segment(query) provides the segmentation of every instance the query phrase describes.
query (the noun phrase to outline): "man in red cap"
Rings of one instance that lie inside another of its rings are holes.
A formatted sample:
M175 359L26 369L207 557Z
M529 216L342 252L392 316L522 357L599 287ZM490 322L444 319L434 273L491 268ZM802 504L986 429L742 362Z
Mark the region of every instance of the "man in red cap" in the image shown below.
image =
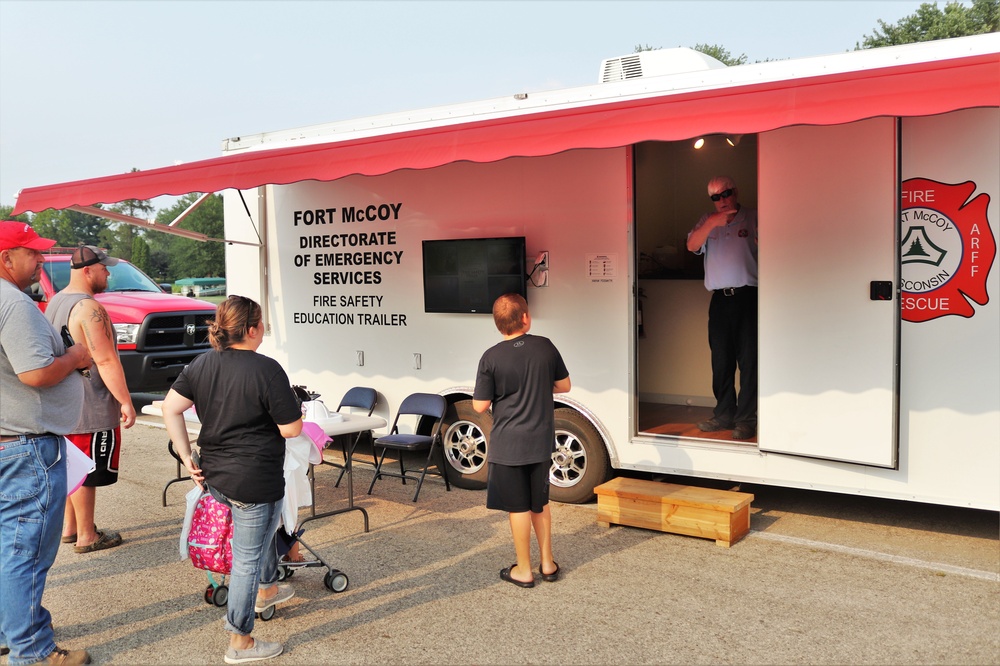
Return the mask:
M41 604L47 575L59 547L67 487L65 436L76 426L83 409L83 377L74 370L90 368L90 356L83 344L75 344L67 349L58 334L24 290L37 280L43 263L42 251L54 246L55 241L40 237L26 222L0 221L0 407L0 538L0 644L9 648L8 663L15 666L37 663L66 665L90 663L90 656L85 650L69 651L56 647L51 615Z
M88 553L118 546L123 542L119 533L105 529L97 530L94 518L97 487L117 483L121 441L121 427L129 428L134 424L136 416L117 349L115 332L107 310L93 297L107 289L110 274L107 267L117 265L119 260L109 256L96 246L84 245L72 252L69 285L49 300L44 316L58 329L67 328L73 340L86 342L94 363L90 369L90 382L85 382L85 402L87 408L68 439L92 460L96 466L83 483L67 500L62 537L63 543L75 543L75 553Z

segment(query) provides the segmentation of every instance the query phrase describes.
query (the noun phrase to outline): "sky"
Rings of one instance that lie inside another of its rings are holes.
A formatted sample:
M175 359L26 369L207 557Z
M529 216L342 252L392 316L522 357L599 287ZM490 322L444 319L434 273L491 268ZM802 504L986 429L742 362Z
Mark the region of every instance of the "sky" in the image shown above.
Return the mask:
M19 189L165 166L220 156L222 139L353 118L597 83L601 60L633 53L637 46L670 48L715 43L750 62L824 55L848 51L878 28L879 19L891 24L916 11L921 0L643 1L367 1L172 0L114 1L0 0L0 204L13 205Z

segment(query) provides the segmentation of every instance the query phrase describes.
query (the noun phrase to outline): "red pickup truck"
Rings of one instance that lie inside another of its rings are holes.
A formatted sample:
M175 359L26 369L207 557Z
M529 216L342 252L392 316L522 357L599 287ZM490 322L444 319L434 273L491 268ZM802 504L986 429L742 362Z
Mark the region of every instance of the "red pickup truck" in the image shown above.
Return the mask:
M122 260L117 265L109 267L110 274L107 291L95 297L108 311L116 333L119 353L130 392L154 392L167 390L187 363L211 348L207 339L208 321L214 317L216 306L209 302L167 293L152 279L132 264ZM44 312L48 301L55 293L68 285L70 276L70 254L47 254L39 282L31 286L30 294Z

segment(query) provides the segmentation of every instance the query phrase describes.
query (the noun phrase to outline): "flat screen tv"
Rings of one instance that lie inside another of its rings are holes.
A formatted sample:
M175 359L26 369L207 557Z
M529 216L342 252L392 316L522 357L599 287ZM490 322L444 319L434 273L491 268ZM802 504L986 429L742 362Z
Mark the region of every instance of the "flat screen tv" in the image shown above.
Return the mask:
M428 240L422 242L425 313L492 313L492 306L497 297L507 293L518 293L526 298L525 237Z

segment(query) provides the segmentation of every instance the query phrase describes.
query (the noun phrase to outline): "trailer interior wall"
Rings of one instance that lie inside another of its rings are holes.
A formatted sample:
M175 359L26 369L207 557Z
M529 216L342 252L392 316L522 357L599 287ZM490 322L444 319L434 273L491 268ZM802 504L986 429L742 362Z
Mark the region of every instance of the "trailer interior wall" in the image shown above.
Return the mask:
M352 176L331 182L306 182L268 188L267 235L270 256L268 296L272 312L271 331L260 351L281 361L293 382L306 385L334 406L351 385L371 386L383 394L378 413L388 418L406 395L415 391L443 392L454 387L472 388L481 352L501 340L489 314L427 314L423 307L421 241L432 239L525 236L530 267L537 252L549 251L549 287L528 288L533 333L551 338L563 353L574 385L568 397L586 405L600 405L600 426L607 431L625 434L629 431L630 321L631 296L629 234L631 219L630 149L603 150L579 150L542 158L513 158L490 164L457 163L426 170L404 170L377 177ZM257 250L227 246L229 292L261 295ZM359 267L315 265L347 250L400 252L388 265ZM395 233L372 247L306 247L314 239L355 233ZM372 206L399 206L386 220L344 222L344 211ZM237 196L226 194L226 231L235 235L246 225L246 214ZM380 273L370 284L318 284L329 277L355 271ZM305 224L304 212L335 210L331 222ZM330 316L329 323L295 323L316 314ZM594 274L597 256L607 273ZM419 370L413 355L420 354Z

